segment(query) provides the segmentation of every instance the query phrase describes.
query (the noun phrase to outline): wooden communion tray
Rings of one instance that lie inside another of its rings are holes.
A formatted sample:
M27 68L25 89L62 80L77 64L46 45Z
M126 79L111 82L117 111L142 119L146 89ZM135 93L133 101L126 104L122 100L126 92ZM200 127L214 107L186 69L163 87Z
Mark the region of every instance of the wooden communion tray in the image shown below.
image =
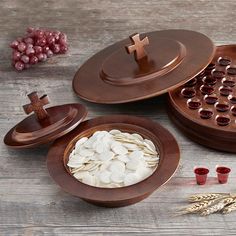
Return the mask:
M230 152L236 152L236 45L218 46L213 60L205 70L189 82L169 93L170 110L169 115L174 122L188 137L201 144L212 148Z
M126 39L116 43L102 50L85 62L77 72L73 81L73 90L82 98L92 102L110 104L130 102L145 99L165 93L170 90L178 87L195 76L209 64L213 57L215 48L211 40L201 33L185 30L165 30L150 32L140 36L137 34L130 36L130 39ZM130 54L134 52L134 57Z
M61 186L63 190L69 193L93 204L108 207L120 207L136 203L149 196L153 192L168 181L175 172L178 166L180 157L179 148L175 138L164 128L158 124L150 120L133 116L119 115L115 115L111 116L106 116L97 118L83 122L71 132L64 136L56 140L50 148L47 158L47 166L50 174L57 184ZM133 133L137 133L146 138L152 140L160 154L160 158L159 165L152 175L140 182L126 187L116 188L100 188L87 185L75 179L68 170L67 164L69 156L77 140L84 136L88 137L98 130L104 130L108 131L113 129L118 129L124 132Z

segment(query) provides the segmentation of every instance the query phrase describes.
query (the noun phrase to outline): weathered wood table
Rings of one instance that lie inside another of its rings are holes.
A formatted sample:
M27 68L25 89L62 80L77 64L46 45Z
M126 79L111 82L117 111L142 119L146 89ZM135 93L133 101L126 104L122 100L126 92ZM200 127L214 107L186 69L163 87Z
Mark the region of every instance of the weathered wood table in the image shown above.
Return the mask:
M112 1L108 0L98 1L55 0L41 1L15 0L1 0L0 5L0 134L2 140L5 133L25 116L21 106L28 102L26 94L35 90L47 93L50 97L52 105L74 102L80 102L86 105L89 111L89 118L109 114L127 114L148 117L160 123L174 134L181 148L181 163L177 172L170 182L140 203L127 207L115 209L105 209L90 205L62 191L49 176L45 164L48 146L30 150L17 151L6 148L1 141L0 154L0 235L6 236L21 235L77 235L81 234L108 235L128 235L236 235L235 213L224 216L216 214L205 218L194 216L173 217L174 209L183 204L186 197L191 194L199 192L236 192L236 158L235 154L229 154L208 149L194 143L186 138L176 129L167 116L166 109L165 96L142 102L123 105L97 105L82 101L73 93L71 84L74 73L83 62L97 51L114 42L126 37L132 33L174 28L192 29L206 34L217 44L236 43L235 16L236 4L234 0L215 1L173 0L134 1L128 0ZM16 72L10 65L10 55L11 51L8 47L9 42L22 34L27 26L38 26L58 29L68 34L70 45L70 50L68 54L54 57L47 62L20 73ZM202 187L195 185L192 169L196 165L207 165L211 170L208 184ZM224 164L233 168L228 185L216 184L214 168L216 164Z

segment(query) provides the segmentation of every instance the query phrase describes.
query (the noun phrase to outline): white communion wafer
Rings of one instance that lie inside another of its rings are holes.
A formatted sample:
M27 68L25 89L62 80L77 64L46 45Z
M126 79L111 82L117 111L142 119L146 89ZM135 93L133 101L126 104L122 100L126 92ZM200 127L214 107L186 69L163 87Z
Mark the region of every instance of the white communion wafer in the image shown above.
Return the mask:
M140 167L136 170L136 174L139 176L143 179L144 179L151 175L153 171L151 168L143 166L138 166Z
M76 142L75 146L75 150L76 149L88 140L88 138L86 137L84 137L80 139Z
M136 170L139 166L141 162L139 162L141 161L137 159L133 159L131 160L126 164L126 168L130 170Z
M89 185L93 185L91 186L95 185L95 177L91 175L89 173L87 174L82 178L82 182Z
M100 170L103 171L107 169L108 169L109 165L110 167L111 162L109 161L105 161L107 162L103 162L100 166Z
M80 156L84 156L86 157L93 156L94 155L94 151L86 148L80 148L78 152Z
M111 145L111 148L114 153L120 155L124 155L128 153L128 152L127 148L123 146L123 145L117 142L113 142Z
M87 141L83 143L83 146L89 149L91 149L93 145L96 140L96 138L94 137L92 137L87 140Z
M114 157L114 153L111 151L104 151L106 152L101 152L103 153L99 154L99 160L104 161L109 161Z
M138 176L134 173L130 173L126 175L124 179L124 182L125 186L131 185L136 183L140 181L138 178Z
M122 162L126 163L130 161L130 160L127 155L120 155L116 156L117 159Z
M130 143L123 143L123 146L127 148L129 150L139 150L140 149L136 144Z
M152 141L147 139L144 140L144 145L150 150L154 152L156 152L156 148Z
M81 156L77 154L73 155L69 160L69 162L80 163L81 163L81 164L86 162L86 157L85 156Z
M111 182L112 181L115 183L121 183L125 180L124 179L125 174L120 172L113 172L110 177L111 178Z
M111 161L111 163L109 167L109 170L112 172L121 172L121 173L125 171L125 163L122 162L118 160L113 160L115 161Z
M71 167L72 168L77 168L82 166L83 164L80 162L73 161L69 160L69 163L68 161L67 166Z
M133 136L135 140L143 141L143 137L140 135L136 133L133 133L132 136Z
M110 130L109 133L113 135L120 134L122 132L120 130L114 129L112 130Z
M137 159L139 160L143 159L144 155L142 151L132 151L134 152L130 153L129 158L131 159L135 159L133 160Z
M155 146L151 140L145 139L140 135L135 133L132 134L123 132L116 129L108 131L97 131L90 137L84 137L78 140L75 145L75 148L71 151L67 165L70 171L77 180L92 186L108 188L116 188L131 185L141 181L151 175L158 166L159 158L159 154Z
M79 180L84 179L82 178L89 174L89 172L87 171L78 171L80 172L76 172L74 175L75 178Z
M102 183L109 184L111 182L110 175L111 177L111 172L106 170L102 171L101 171L99 175L99 179Z

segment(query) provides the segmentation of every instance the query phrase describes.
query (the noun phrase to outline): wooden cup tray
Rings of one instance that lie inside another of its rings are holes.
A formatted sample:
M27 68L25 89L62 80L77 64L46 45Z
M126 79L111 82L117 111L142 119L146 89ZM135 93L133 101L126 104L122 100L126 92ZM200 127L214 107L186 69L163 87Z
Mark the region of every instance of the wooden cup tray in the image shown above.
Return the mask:
M197 142L212 148L230 152L236 152L236 45L218 46L213 60L204 71L183 86L169 93L170 110L169 114L172 119L183 132L192 139Z

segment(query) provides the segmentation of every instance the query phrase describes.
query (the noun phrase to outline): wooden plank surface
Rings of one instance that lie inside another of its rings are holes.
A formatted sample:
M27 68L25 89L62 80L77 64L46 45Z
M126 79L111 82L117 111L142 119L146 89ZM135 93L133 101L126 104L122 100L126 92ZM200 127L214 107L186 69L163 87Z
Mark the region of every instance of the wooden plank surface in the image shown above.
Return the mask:
M144 1L136 0L121 0L117 1L105 0L92 0L88 1L64 0L31 1L25 0L0 0L0 7L0 134L2 140L5 133L25 116L21 106L27 102L26 94L34 90L47 93L54 105L72 102L80 102L86 105L89 111L89 118L107 114L127 114L148 117L158 122L171 131L178 141L181 149L181 164L177 172L170 182L140 203L127 207L116 209L105 209L90 205L62 191L51 179L48 174L45 163L48 145L37 149L16 151L8 149L0 142L0 236L21 235L109 235L236 235L235 213L226 216L214 215L204 218L193 216L173 217L174 209L184 203L184 199L189 195L198 192L236 192L236 158L234 154L229 154L205 148L192 142L182 135L168 119L166 111L166 95L161 97L142 102L123 105L97 105L85 102L76 97L72 90L71 84L74 73L83 62L92 55L109 44L126 37L134 32L141 32L164 29L179 28L196 30L206 34L217 44L224 44L235 43L236 34L235 25L235 17L236 4L234 0L197 1L193 0L150 0ZM22 34L27 26L37 26L58 29L68 34L70 45L69 54L55 57L46 63L34 67L21 73L17 73L10 65L10 55L11 51L8 47L9 42ZM208 184L200 187L195 185L192 170L195 165L207 165L211 170ZM220 185L216 183L214 168L216 164L224 164L230 166L233 170L228 185Z

